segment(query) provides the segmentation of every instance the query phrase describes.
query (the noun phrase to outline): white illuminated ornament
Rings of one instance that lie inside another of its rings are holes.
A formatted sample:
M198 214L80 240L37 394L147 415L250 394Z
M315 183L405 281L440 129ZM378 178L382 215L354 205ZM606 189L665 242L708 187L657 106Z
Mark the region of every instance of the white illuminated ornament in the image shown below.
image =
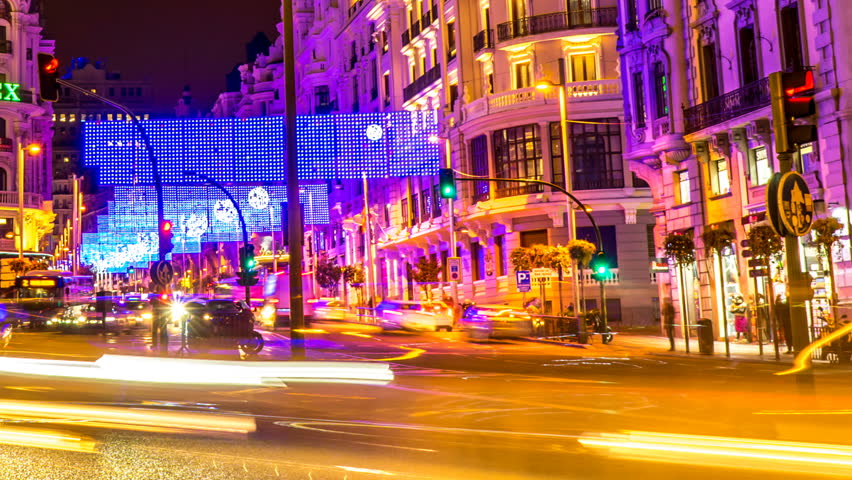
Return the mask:
M250 191L248 195L248 202L254 209L261 210L265 209L268 206L270 198L268 192L262 187L256 187Z
M213 209L215 218L224 223L233 223L237 219L238 213L232 202L229 200L218 200L215 204Z
M383 130L381 126L376 124L372 124L367 127L366 131L366 135L369 140L375 141L381 139L383 135Z
M207 232L208 226L207 216L198 215L193 213L188 216L182 216L182 222L185 228L186 237L199 238Z

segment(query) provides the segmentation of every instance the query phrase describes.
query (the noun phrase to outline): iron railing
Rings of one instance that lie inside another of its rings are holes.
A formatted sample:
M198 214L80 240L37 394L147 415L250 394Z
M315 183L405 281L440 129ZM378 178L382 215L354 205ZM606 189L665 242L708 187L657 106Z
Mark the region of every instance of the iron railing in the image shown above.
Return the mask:
M544 191L543 185L539 184L523 184L515 182L497 182L496 194L497 198L504 198L519 195L523 195L540 193Z
M684 109L685 133L692 133L753 111L771 104L771 96L768 77L766 77L733 91L716 97L706 102Z
M494 34L493 29L490 30L485 30L481 31L473 37L473 44L474 52L478 52L484 49L494 49L493 38Z
M512 21L503 23L498 25L498 43L516 38L570 29L597 27L617 26L617 8L601 8L566 11L520 18Z
M590 175L585 175L574 173L572 177L572 185L574 190L591 190L624 188L624 180L623 176L612 176ZM616 173L623 175L621 171Z
M403 97L404 101L408 101L420 92L433 83L440 80L441 74L440 64L435 66L416 79L410 84L403 89Z

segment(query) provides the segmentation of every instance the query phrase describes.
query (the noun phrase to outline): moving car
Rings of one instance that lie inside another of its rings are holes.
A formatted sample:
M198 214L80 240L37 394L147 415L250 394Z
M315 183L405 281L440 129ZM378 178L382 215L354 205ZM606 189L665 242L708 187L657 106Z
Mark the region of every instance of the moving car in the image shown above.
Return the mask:
M437 331L443 330L452 332L454 321L453 311L446 303L439 301L429 302L419 301L384 300L376 308L376 315L383 330Z
M526 312L504 305L472 305L465 310L461 320L461 326L471 339L484 340L491 338L502 338L523 337L531 335L532 329L532 319Z

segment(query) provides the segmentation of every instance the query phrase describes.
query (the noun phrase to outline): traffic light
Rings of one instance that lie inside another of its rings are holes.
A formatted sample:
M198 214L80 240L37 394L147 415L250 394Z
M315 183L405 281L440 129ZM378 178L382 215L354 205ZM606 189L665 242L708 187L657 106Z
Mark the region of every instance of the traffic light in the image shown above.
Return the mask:
M60 87L57 81L59 76L59 61L51 54L38 53L39 85L40 97L43 101L54 102L59 100Z
M592 271L591 275L594 280L603 281L609 278L611 274L610 269L611 267L610 262L604 252L597 252L590 262L590 267Z
M776 153L791 153L796 151L796 146L816 140L816 126L807 124L799 125L793 124L796 119L807 117L815 113L815 106L813 92L815 84L813 72L810 70L790 72L776 72L769 75L772 103L773 126L775 137Z
M249 244L240 247L239 252L240 270L238 274L238 285L245 286L252 286L258 284L258 272L254 270L257 265L255 257L254 246Z
M448 199L452 199L456 198L456 188L453 170L449 168L439 169L439 186L441 198Z
M173 250L173 245L172 241L173 237L173 222L166 220L160 224L159 231L159 253L165 256Z

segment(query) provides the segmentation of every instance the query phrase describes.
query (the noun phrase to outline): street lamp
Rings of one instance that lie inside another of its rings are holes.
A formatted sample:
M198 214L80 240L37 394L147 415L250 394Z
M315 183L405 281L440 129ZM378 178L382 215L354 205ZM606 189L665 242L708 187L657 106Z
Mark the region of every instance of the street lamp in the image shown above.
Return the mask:
M24 255L24 222L25 218L24 211L24 180L25 158L25 151L31 156L38 155L41 151L41 145L35 143L25 146L19 142L18 159L18 180L17 184L18 188L19 220L19 239L18 249L19 259L23 261Z
M557 88L560 112L560 127L562 159L563 178L566 190L569 194L573 191L571 155L567 129L566 95L564 84L556 84L546 80L537 83L535 87L538 91L546 92L553 88ZM576 218L574 209L571 203L570 194L566 198L568 215L569 242L576 239ZM576 314L581 312L586 309L578 303L579 294L578 289L579 285L577 280L579 272L574 272L572 283L572 295ZM598 245L598 250L602 250L604 246Z

